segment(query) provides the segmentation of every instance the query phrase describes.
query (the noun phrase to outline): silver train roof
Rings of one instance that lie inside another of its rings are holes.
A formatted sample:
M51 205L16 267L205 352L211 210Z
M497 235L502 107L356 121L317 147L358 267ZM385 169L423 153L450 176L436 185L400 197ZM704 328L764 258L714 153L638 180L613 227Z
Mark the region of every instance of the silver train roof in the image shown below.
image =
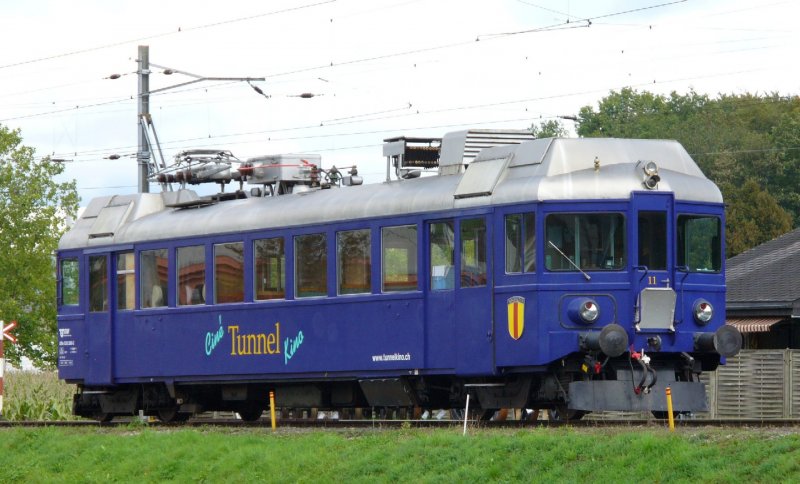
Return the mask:
M105 197L93 200L71 230L61 238L59 250L199 236L362 219L475 207L548 200L629 199L632 191L643 191L644 164L651 160L657 164L660 181L653 192L673 192L677 200L722 203L722 196L716 185L706 178L682 146L675 141L602 138L554 139L549 138L483 149L462 173L347 187L337 187L288 195L234 200L193 208L178 209L166 206L197 199L197 195L191 190Z

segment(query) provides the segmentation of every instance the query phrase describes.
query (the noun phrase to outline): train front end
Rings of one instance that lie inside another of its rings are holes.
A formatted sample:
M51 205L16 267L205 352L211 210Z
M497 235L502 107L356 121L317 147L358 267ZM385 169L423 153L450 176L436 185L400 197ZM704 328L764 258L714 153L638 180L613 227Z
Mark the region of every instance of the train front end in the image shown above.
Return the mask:
M677 142L641 140L555 140L540 168L547 171L536 187L540 200L536 213L542 253L534 292L515 294L513 290L499 299L507 303L510 334L509 345L513 345L514 327L525 313L540 326L540 340L535 343L549 371L528 403L540 407L563 398L563 409L575 416L594 411L646 411L665 416L669 387L675 412L701 412L708 409L705 386L700 379L701 372L714 370L721 362L739 352L743 338L736 328L725 325L724 207L719 189L705 176ZM521 312L515 304L526 299L537 307ZM500 355L504 342L498 341Z

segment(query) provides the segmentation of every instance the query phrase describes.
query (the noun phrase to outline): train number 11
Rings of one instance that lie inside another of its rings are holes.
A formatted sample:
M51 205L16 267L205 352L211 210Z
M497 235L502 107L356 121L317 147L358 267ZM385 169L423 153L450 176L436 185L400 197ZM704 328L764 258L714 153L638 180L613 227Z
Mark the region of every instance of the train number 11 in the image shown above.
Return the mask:
M653 285L657 284L657 277L655 276L648 276L648 285Z

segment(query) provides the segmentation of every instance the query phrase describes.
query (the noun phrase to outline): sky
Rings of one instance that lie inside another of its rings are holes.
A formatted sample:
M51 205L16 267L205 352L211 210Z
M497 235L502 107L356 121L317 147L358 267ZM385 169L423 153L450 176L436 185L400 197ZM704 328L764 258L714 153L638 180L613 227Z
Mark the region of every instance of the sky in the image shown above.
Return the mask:
M61 181L76 179L83 207L94 197L137 192L137 46L148 45L150 63L202 77L265 78L251 83L266 94L260 95L245 81L205 81L169 88L196 78L151 65L150 90L170 88L150 96L150 111L167 160L184 149L228 149L240 160L263 155L299 153L321 155L323 167L356 165L367 184L384 181L386 168L381 146L384 139L397 136L436 137L461 129L524 129L540 122L577 114L582 106L594 106L611 91L629 87L661 94L696 92L709 95L777 92L786 96L800 93L800 64L796 63L800 34L796 24L800 2L789 0L284 0L261 1L159 0L4 0L0 5L0 124L20 131L24 144L35 148L36 154L66 160ZM561 121L574 136L573 122ZM206 186L200 193L216 192L216 186Z

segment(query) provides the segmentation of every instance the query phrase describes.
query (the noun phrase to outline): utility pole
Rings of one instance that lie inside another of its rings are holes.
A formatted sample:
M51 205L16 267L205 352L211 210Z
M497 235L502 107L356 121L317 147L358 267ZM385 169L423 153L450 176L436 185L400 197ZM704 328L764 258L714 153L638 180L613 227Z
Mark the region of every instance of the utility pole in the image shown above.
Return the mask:
M149 61L149 46L141 45L138 48L138 111L137 115L138 135L138 148L137 152L138 172L138 193L149 193L149 164L151 156L150 148L145 130L145 124L140 121L149 117L149 76L150 72Z
M138 148L137 152L138 172L138 193L149 193L149 166L152 154L152 149L148 139L147 126L151 125L149 103L151 94L203 81L264 81L266 78L236 77L206 77L154 64L153 66L164 69L164 74L169 75L176 73L194 78L193 80L157 89L151 91L149 85L150 66L149 55L149 46L139 45L138 50L138 105L137 122L139 126L138 131ZM251 84L252 88L259 94L269 98L260 88ZM112 79L120 78L120 75L113 75Z

